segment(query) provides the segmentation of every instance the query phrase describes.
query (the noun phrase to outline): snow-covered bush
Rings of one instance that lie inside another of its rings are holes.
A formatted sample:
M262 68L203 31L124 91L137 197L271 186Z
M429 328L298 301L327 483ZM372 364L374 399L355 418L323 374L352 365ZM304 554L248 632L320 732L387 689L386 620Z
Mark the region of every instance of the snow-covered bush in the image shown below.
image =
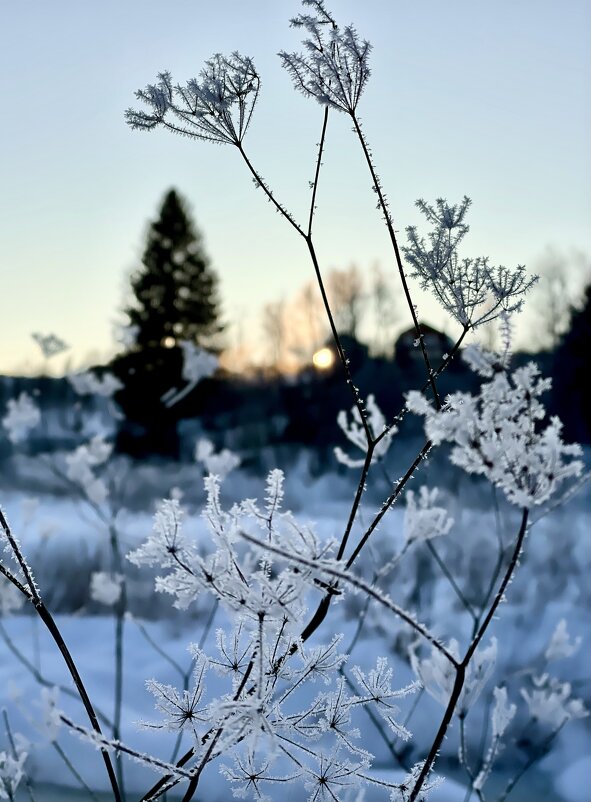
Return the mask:
M208 778L220 771L235 796L263 799L294 783L310 802L361 800L365 791L398 802L415 802L437 787L434 765L455 725L459 729L458 757L470 788L483 800L489 777L525 706L530 720L542 733L504 792L504 799L520 776L546 750L566 723L587 713L571 685L546 671L548 662L573 655L578 645L561 622L535 664L522 666L519 678L508 675L489 688L504 645L489 631L517 573L533 522L572 490L583 471L578 447L562 443L559 421L546 422L541 396L547 385L533 365L512 370L508 344L502 355L466 348L466 357L481 380L479 392L440 396L438 379L471 331L496 317L517 313L531 284L523 268L490 267L487 258L459 258L469 201L418 205L434 227L427 244L411 226L406 248L399 247L392 217L357 110L369 77L369 47L352 26L340 28L321 0L303 0L307 10L291 22L305 31L304 54L279 54L297 89L323 107L322 126L307 223L299 223L270 189L247 155L244 142L261 84L253 60L239 54L212 56L197 78L177 86L168 72L136 96L148 108L126 112L131 128L146 130L162 127L190 137L234 146L255 183L307 247L353 404L351 416L339 414L340 429L363 456L356 460L337 450L337 459L360 473L345 520L327 538L303 517L284 509L284 475L278 468L267 474L263 503L253 498L222 499L223 479L237 464L237 457L204 441L197 444L196 458L206 469L203 519L208 540L187 534L180 492L163 501L155 514L153 532L126 556L133 565L157 569L156 588L182 611L208 596L212 612L199 641L189 643L190 669L184 672L163 646L143 630L155 651L182 676L181 687L153 678L147 682L158 713L142 723L149 732L170 731L178 740L169 761L122 739L123 654L128 570L108 478L109 445L99 436L66 457L64 476L103 522L112 552L111 570L94 572L90 582L93 601L113 610L116 629L114 708L112 719L97 710L69 649L3 512L0 516L7 556L1 559L3 609L14 609L14 591L30 602L63 657L88 722L65 709L54 691L45 694L45 727L56 746L58 725L99 749L114 800L126 798L122 757L129 755L162 775L141 797L146 802L182 785L184 802L207 793ZM425 367L424 386L408 394L405 409L381 411L372 395L355 386L324 287L313 232L326 129L333 110L347 116L364 157ZM414 492L407 487L433 450L450 443L450 465L481 477L507 500L512 530L500 536L497 558L490 563L483 592L468 595L451 559L442 558L438 543L452 537L455 524L442 492L426 485ZM424 287L432 291L459 328L455 345L438 366L431 363L405 273L401 253ZM391 481L383 464L410 412L425 418L425 441L401 477ZM405 697L428 697L441 706L427 744L415 756ZM379 625L397 645L368 665L348 664L348 656L364 629ZM215 359L188 342L184 346L186 388L171 388L162 403L175 404L195 383L215 370ZM478 699L487 695L491 701L490 736L480 750L465 737ZM367 560L384 541L392 508L403 497L407 498L401 536L377 561L368 577ZM9 795L23 776L25 751L0 752L0 776ZM16 439L37 420L27 399L16 402L4 422ZM449 617L440 583L424 582L423 559L435 560L461 612ZM365 732L370 723L403 775L385 772ZM378 511L363 506L365 489L375 476L389 485ZM358 626L349 645L334 624L344 625L351 600L357 604ZM104 379L93 391L109 393L113 384ZM80 376L72 383L83 393L91 386ZM207 636L215 618L219 623L214 644ZM421 604L427 584L435 601ZM49 684L39 669L32 666L40 683Z

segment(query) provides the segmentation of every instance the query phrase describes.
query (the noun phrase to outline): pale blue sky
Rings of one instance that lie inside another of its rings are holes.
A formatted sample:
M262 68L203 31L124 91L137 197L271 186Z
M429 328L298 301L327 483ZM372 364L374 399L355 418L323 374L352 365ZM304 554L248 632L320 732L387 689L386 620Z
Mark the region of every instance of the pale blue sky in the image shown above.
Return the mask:
M128 275L141 254L146 221L154 216L164 190L173 185L189 199L221 282L226 320L242 319L246 336L258 337L256 311L263 302L289 296L312 275L302 242L256 193L234 149L174 137L166 132L134 133L124 125L123 110L134 103L133 93L167 68L180 83L195 75L210 54L237 49L255 59L264 86L246 142L247 152L283 202L298 218L304 217L322 111L317 105L295 93L275 54L280 49L297 49L300 34L286 23L300 9L296 0L216 0L215 4L194 0L19 0L0 0L0 160L0 287L2 292L0 370L6 372L41 364L31 331L55 332L72 344L72 359L109 355L114 324L126 291ZM587 0L505 0L493 2L422 0L332 0L328 5L343 24L353 21L361 35L373 42L372 75L359 109L399 228L420 221L412 202L418 197L474 198L468 247L473 255L488 254L494 263L535 265L547 247L591 253L591 3ZM361 157L344 115L332 115L317 221L318 249L324 267L391 265L390 253ZM438 322L431 303L418 298L423 317Z

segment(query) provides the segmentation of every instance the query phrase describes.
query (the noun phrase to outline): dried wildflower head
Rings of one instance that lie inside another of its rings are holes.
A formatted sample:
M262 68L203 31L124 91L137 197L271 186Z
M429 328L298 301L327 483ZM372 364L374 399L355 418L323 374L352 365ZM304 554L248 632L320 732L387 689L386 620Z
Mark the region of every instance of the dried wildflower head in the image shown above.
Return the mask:
M432 292L446 311L466 328L474 328L502 316L521 311L525 293L537 282L537 277L527 277L524 266L520 265L513 270L500 266L491 266L486 257L459 259L459 247L469 228L464 221L471 202L467 196L459 204L451 206L443 199L438 199L434 207L419 199L416 204L433 227L428 236L428 243L419 236L415 227L411 226L406 229L409 242L402 250L412 270L411 276L420 280L421 287Z
M48 359L63 352L69 348L68 344L58 336L52 333L45 335L38 332L33 332L31 335L41 350L44 357Z
M315 14L301 14L291 20L292 26L304 28L310 36L302 42L306 54L279 52L282 63L291 76L296 89L305 95L315 98L319 103L353 115L370 74L368 59L371 47L368 41L360 40L354 28L350 25L341 30L321 0L303 0L303 4L313 7Z
M229 57L217 54L207 61L198 78L190 79L184 86L173 85L170 73L165 72L158 74L158 82L136 92L136 97L150 107L150 112L128 109L125 114L127 122L133 129L150 130L161 125L177 133L198 139L240 145L248 128L259 93L260 79L251 59L235 52Z

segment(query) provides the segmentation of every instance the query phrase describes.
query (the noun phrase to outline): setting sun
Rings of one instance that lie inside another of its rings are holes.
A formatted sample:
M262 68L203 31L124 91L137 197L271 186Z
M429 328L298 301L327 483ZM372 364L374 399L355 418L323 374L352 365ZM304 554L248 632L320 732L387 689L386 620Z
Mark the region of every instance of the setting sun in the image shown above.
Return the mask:
M324 370L331 368L334 362L334 353L330 348L324 347L315 352L312 358L313 364L317 369Z

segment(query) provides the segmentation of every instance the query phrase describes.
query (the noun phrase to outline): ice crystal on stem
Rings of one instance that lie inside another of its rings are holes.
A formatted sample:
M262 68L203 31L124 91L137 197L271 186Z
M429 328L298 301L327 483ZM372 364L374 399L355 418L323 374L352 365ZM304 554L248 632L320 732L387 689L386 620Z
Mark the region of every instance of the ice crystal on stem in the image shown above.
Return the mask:
M398 705L393 703L393 699L400 699L419 690L422 685L418 682L413 682L400 689L393 690L391 685L393 670L388 664L387 658L379 657L375 669L370 670L367 674L355 666L353 672L362 693L367 695L367 699L373 702L396 736L406 741L411 738L411 733L394 718L400 711Z
M341 757L338 748L328 754L321 752L316 757L317 766L305 768L309 778L305 785L306 789L311 792L307 802L333 802L342 798L341 794L345 790L356 787L360 784L359 773L367 768L367 762L359 762L354 763Z
M17 789L21 781L25 775L24 770L24 764L28 756L27 752L18 750L15 756L9 754L5 751L0 751L0 799L14 800Z
M234 767L223 766L219 769L231 785L233 795L237 798L246 798L250 793L260 802L270 802L270 798L262 792L263 785L273 783L289 783L297 779L300 773L289 776L276 776L269 771L272 762L268 757L256 756L250 749L243 755L239 754L234 757Z
M424 760L415 764L405 778L404 782L399 785L392 793L390 798L392 802L408 802L412 792L416 785L423 769ZM439 787L443 781L441 777L434 775L422 784L420 800L426 800L429 793Z
M206 707L199 707L204 691L204 678L207 668L207 663L203 656L199 653L194 671L194 684L192 689L180 692L172 686L163 684L154 680L147 681L146 686L156 699L156 707L164 716L164 722L156 724L144 724L143 726L150 728L163 728L176 731L185 729L192 733L196 740L199 736L197 726L201 724L205 725L209 720L208 712Z
M502 738L507 728L516 714L516 705L508 702L507 688L503 687L495 687L493 691L494 705L492 712L492 739L481 768L472 785L474 790L481 791L490 775L494 764L503 747Z
M189 547L181 533L181 524L183 512L177 499L169 499L163 501L154 518L153 534L140 547L130 553L127 558L134 564L138 566L144 565L149 566L174 567L188 556Z
M493 691L495 703L492 713L492 732L493 738L499 738L503 736L508 726L515 716L516 710L516 705L512 703L508 703L507 691L506 687L495 687Z

